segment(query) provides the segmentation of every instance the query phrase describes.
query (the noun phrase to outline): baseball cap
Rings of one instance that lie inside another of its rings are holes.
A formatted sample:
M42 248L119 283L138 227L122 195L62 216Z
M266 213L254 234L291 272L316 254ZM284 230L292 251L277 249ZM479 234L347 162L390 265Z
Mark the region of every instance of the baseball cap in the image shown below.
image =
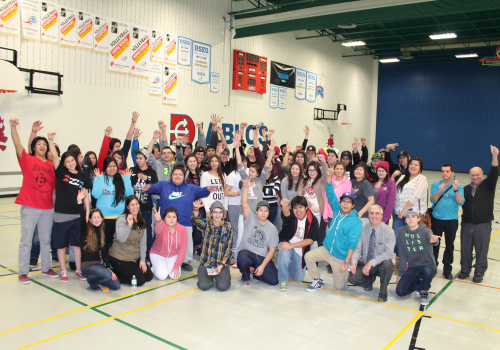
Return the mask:
M209 144L210 145L207 145L206 149L209 150L207 149L211 149L215 150L216 149L215 146Z
M410 155L408 151L406 150L402 150L398 153L398 157L404 156L409 157Z
M205 151L203 147L199 146L195 148L193 152L194 153L202 152L205 153Z
M259 201L256 208L258 210L260 207L265 206L268 208L270 208L269 203L267 201L263 200L261 201Z
M372 155L372 159L382 159L382 155L379 153L375 153Z
M316 153L316 149L315 146L311 145L306 148L306 152L312 152Z
M340 200L341 202L343 198L349 198L351 199L353 204L354 204L355 198L353 194L349 192L346 192L342 194L340 198Z
M409 208L404 214L405 219L408 215L413 215L420 216L419 212L413 209L414 208Z
M276 146L274 147L275 153L275 155L279 155L280 153L280 149Z
M210 207L210 212L211 214L214 210L215 209L220 209L224 212L225 209L223 205L220 201L215 201L215 203L214 201Z
M133 153L137 155L138 154L142 154L146 159L148 158L148 154L147 147L144 147L138 150L133 150Z
M226 149L223 149L221 153L227 152L229 155L230 152L228 148L224 148Z
M341 157L342 159L345 155L346 156L350 159L352 160L352 155L350 151L344 151L341 153Z

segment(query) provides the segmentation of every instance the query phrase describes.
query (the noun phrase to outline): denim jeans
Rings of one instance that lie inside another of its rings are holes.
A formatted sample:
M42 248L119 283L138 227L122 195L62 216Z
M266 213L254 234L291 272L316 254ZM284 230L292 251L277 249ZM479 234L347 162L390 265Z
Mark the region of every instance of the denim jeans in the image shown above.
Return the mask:
M95 287L101 285L107 287L112 290L118 290L120 287L120 283L118 279L112 281L112 272L107 269L104 265L90 265L81 272L87 279L88 284L89 283L90 287Z
M395 249L396 256L399 256L399 252L398 241L399 232L400 228L401 228L406 225L405 219L399 219L398 214L394 213L393 214L393 225L392 227L396 236L396 240Z
M238 252L237 266L242 274L241 280L244 282L250 281L251 274L250 269L252 266L255 270L261 265L265 258L265 257L258 255L247 250L242 250ZM254 278L268 284L273 285L278 285L278 272L276 267L273 262L274 261L269 261L264 270L261 276L256 276L254 273Z
M290 278L295 281L302 282L304 278L305 272L305 268L306 267L302 268L302 257L296 253L294 248L286 250L279 250L278 261L278 282L286 282ZM279 246L281 246L281 242Z
M431 286L431 282L434 277L436 273L436 267L429 265L425 266L417 267L409 267L403 275L400 280L396 288L396 294L399 296L405 296L410 294L415 291L428 291Z

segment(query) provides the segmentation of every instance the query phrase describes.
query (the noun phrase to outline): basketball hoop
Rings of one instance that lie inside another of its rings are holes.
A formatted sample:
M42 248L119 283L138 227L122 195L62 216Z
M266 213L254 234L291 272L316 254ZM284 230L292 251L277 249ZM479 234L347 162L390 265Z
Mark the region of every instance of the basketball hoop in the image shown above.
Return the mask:
M348 114L346 110L340 110L338 113L338 120L342 126L346 126L349 130L352 125L353 124L349 121L349 117Z
M18 68L9 62L0 59L0 70L2 73L0 76L0 100L2 104L10 104L12 100L14 94L23 92L25 89L25 80L23 75Z

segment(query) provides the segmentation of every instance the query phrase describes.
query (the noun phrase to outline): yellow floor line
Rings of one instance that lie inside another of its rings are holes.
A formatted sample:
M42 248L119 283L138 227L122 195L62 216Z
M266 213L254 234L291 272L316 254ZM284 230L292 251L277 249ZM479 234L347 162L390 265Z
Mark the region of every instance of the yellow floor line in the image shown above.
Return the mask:
M18 275L15 275L15 276L4 279L1 279L0 282L18 278ZM35 272L30 272L28 275L29 278L31 275L40 274L43 272L41 271L37 271ZM59 267L56 267L52 268L52 270L57 270L61 268Z
M15 229L0 230L0 232L5 232L12 231L21 230L21 228L13 228Z
M410 327L421 317L423 313L421 312L419 312L394 338L381 350L384 350L389 349L408 329Z
M500 290L500 288L498 287L491 286L478 283L470 282L457 279L453 279L454 282L457 282L471 285L485 287ZM439 276L435 276L435 278L446 279L446 278Z
M25 349L30 347L44 343L48 341L53 340L66 335L97 325L107 321L112 320L137 311L141 310L177 297L191 292L196 290L200 288L196 288L189 290L170 297L164 299L132 310L98 321L76 329L48 338L26 346L19 348L19 350Z
M448 320L464 324L474 326L481 328L498 332L500 332L500 329L496 329L491 327L484 326L469 322L463 321L456 319L451 318L440 315L428 313L429 312L424 312L425 315L431 316Z
M494 239L499 235L500 231L500 229L490 240L490 244L493 240Z

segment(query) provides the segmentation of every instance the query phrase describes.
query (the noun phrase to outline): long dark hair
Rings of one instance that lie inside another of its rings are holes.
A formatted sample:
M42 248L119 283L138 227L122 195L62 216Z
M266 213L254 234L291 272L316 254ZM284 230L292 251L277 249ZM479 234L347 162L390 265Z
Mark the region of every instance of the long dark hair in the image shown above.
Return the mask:
M311 186L313 186L321 179L322 175L321 169L319 167L318 163L314 161L310 161L307 165L306 170L306 176L303 181L303 185L306 186L307 186L308 181L310 180L309 169L312 165L314 167L318 175L314 181L312 182Z
M49 151L49 145L48 140L44 137L38 136L34 138L30 145L31 155L35 155L35 147L37 142L41 140L45 142L46 143L46 147L45 158L47 158L47 155ZM57 155L53 155L54 157Z
M214 158L216 158L218 162L218 164L217 173L220 179L223 188L224 186L224 175L222 171L221 162L220 157L216 155L212 155L208 160L208 166L210 170L212 169L211 166L211 160Z
M293 162L290 166L290 171L289 171L287 176L288 180L288 189L290 192L293 188L293 190L297 190L298 186L300 182L301 178L303 178L303 171L302 167L299 163L295 162ZM299 178L296 185L294 187L293 181L293 177L291 173L291 168L295 165L297 165L299 168Z
M104 161L103 168L103 172L106 177L105 176L105 181L108 182L109 177L107 176L106 171L106 170L110 163L114 162L117 167L117 172L113 177L113 184L115 188L115 198L113 204L114 207L118 206L118 204L124 200L125 194L125 187L123 179L121 175L118 170L119 169L118 165L116 161L113 157L107 157Z
M104 217L100 209L94 207L89 213L89 219L86 224L88 233L85 241L85 245L82 248L87 251L92 253L93 252L97 252L100 246L101 250L105 244L105 235L104 230L105 228ZM92 215L97 212L98 212L102 220L101 224L97 227L93 225L90 221ZM97 231L99 232L100 242L97 241Z
M416 161L419 163L420 169L420 173L422 172L423 166L423 162L422 158L418 157L413 157L408 164L408 169L404 176L404 178L397 184L397 188L401 190L402 191L404 186L409 182L410 178L409 165L410 167L411 162Z
M111 157L114 147L114 146L117 142L121 144L121 141L117 138L112 138L110 141L108 151L108 153Z
M390 178L390 174L384 167L380 167L378 168L377 169L375 173L374 182L375 183L379 182L378 169L381 169L380 168L386 171L386 175L387 174L385 178L382 182L383 183L387 183Z
M188 169L187 163L190 158L194 158L195 160L198 165L196 157L194 153L190 153L185 159L186 169L187 174L186 179L187 183L190 184L200 185L199 184L200 178L201 176L200 171L198 166L196 166L195 170L195 174L193 174L189 168ZM195 176L196 176L198 180L198 184L195 183L194 180Z
M81 170L80 166L79 166L77 158L74 157L76 156L72 153L67 151L62 154L60 162L64 165L62 166L66 167L64 164L65 160L69 157L72 157L75 161L76 165L75 170L78 172L82 171Z
M135 221L132 227L132 229L145 229L146 227L146 223L144 219L141 214L141 212L139 209L137 216L137 221ZM126 217L130 214L130 212L128 208L129 204L134 200L135 200L140 204L139 200L138 199L135 195L131 195L126 198L124 213Z

